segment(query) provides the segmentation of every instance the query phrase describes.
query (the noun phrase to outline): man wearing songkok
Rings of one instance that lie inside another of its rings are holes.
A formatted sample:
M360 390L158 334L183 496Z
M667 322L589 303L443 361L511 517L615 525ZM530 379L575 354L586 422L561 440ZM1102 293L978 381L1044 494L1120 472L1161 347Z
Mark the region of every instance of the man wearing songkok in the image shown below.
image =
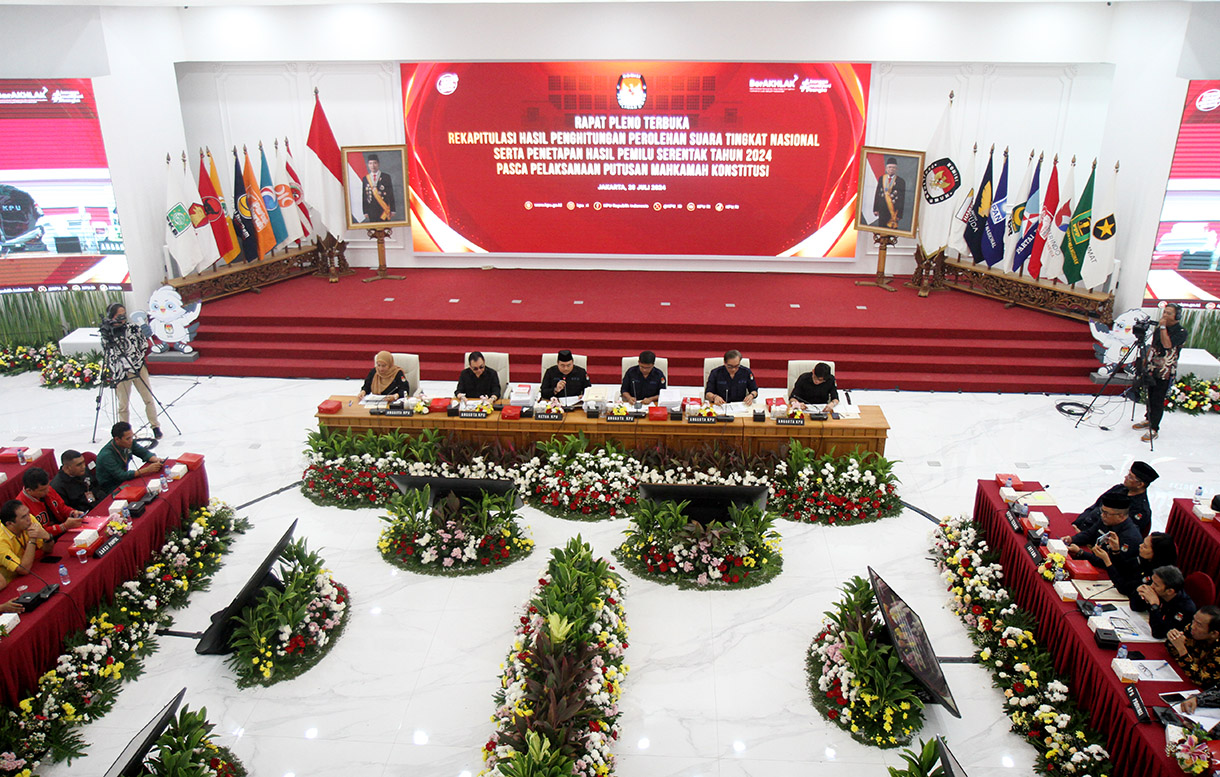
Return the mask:
M1166 636L1167 649L1192 682L1202 687L1213 684L1220 680L1220 607L1210 605L1197 609L1187 630L1171 630Z
M623 401L648 404L658 400L660 391L666 387L666 378L663 372L655 366L656 360L655 352L650 351L642 351L639 356L637 365L628 368L624 375L620 389Z
M70 507L55 490L51 488L49 478L45 470L39 467L30 467L22 475L23 489L17 497L28 508L33 519L42 525L51 537L57 537L70 530L79 528L83 522L82 518L83 512Z
M591 384L587 373L585 369L575 364L572 352L566 349L558 352L556 364L548 368L544 373L540 389L542 399L582 397L585 391Z
M495 399L501 398L501 385L498 375L495 370L487 366L482 352L475 351L470 353L468 359L468 367L461 372L456 389L455 394L459 399L489 397Z
M1163 566L1154 571L1151 584L1139 586L1136 593L1148 605L1151 630L1153 637L1163 640L1170 630L1181 630L1189 624L1198 608L1185 590L1184 577L1181 571L1175 566Z
M1102 497L1106 494L1126 494L1130 499L1129 517L1140 531L1141 536L1147 536L1151 529L1152 515L1146 489L1160 476L1147 462L1136 461L1131 466L1121 483L1110 488L1091 505L1080 513L1072 523L1079 531L1100 522Z
M1107 494L1102 497L1101 520L1093 525L1072 536L1066 536L1061 539L1069 545L1069 550L1074 557L1085 558L1097 566L1102 566L1101 562L1091 551L1091 547L1101 541L1107 541L1111 557L1117 561L1130 564L1136 556L1142 539L1138 529L1128 516L1130 498L1123 494ZM1118 542L1109 539L1112 535Z

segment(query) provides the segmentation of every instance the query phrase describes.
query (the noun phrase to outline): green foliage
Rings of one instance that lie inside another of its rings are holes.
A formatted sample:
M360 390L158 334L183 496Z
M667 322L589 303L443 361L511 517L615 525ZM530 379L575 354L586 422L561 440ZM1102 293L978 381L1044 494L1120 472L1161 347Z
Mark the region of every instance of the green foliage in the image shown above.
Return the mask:
M1188 338L1184 347L1203 349L1220 359L1220 315L1215 311L1188 309L1183 309L1180 323L1188 332Z
M215 726L207 720L206 707L194 712L184 705L174 720L160 736L143 765L141 775L149 777L243 777L247 772L226 748L220 748L211 741L210 735Z
M10 345L37 345L58 340L77 328L96 326L111 303L123 301L122 292L69 291L45 293L28 293L0 295L0 343Z
M525 737L527 748L525 752L501 765L500 770L501 777L569 777L573 772L574 759L564 755L560 750L552 748L550 739L534 731L527 731Z
M939 754L936 737L929 740L920 742L918 750L904 747L899 753L906 765L906 768L888 767L890 777L944 777L944 772L939 762Z

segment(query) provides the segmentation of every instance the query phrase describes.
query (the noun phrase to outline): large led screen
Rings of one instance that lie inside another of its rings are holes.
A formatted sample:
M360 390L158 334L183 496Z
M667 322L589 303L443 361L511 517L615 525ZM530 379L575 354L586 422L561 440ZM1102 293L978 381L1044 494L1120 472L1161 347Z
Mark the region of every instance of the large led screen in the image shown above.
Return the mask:
M864 137L869 65L849 64L648 62L556 62L548 63L423 63L401 65L415 251L531 254L780 256L853 257L856 235L853 226L859 153Z
M0 80L0 218L0 293L73 290L130 290L130 277L91 82L87 79Z
M1145 291L1146 302L1173 301L1190 308L1214 309L1220 300L1220 80L1194 80L1189 85Z

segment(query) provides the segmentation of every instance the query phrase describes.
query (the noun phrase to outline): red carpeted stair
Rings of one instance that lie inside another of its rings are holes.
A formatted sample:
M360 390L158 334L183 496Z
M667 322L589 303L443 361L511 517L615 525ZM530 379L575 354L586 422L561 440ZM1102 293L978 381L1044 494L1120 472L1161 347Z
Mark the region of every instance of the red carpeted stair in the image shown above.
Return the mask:
M363 378L380 349L420 354L423 380L456 380L464 350L508 351L515 381L538 382L541 353L567 348L588 356L590 376L598 383L618 382L621 358L649 348L668 360L671 385L701 384L703 359L736 347L749 357L760 386L784 387L789 359L816 358L835 360L839 385L850 388L964 391L1094 393L1088 374L1098 366L1086 324L955 291L938 292L923 300L904 287L897 293L853 285L860 276L777 274L443 269L410 269L405 281L360 282L368 270L331 285L324 278L303 277L204 305L196 346L203 356L190 364L157 363L149 367L159 373L243 376Z

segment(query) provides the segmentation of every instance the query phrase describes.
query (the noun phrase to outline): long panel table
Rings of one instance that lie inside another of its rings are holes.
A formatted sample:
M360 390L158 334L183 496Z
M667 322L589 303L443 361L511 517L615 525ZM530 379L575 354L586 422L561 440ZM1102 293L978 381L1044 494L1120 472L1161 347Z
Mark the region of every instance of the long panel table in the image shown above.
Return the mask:
M1174 500L1165 531L1174 538L1177 548L1179 566L1186 575L1196 571L1201 571L1211 576L1215 581L1220 575L1220 528L1215 521L1204 522L1194 515L1192 500L1180 498Z
M0 641L0 703L13 707L36 686L38 677L54 666L62 650L63 638L86 626L85 613L104 599L110 601L116 588L142 572L149 557L162 546L168 529L179 525L190 509L208 504L209 486L205 469L202 465L179 480L171 482L169 493L158 497L149 503L143 515L133 520L132 529L101 559L90 558L86 564L79 564L70 548L77 531L67 532L59 538L50 554L62 557L62 562L49 563L35 562L33 571L50 583L57 583L59 563L67 565L71 583L31 613L22 613L17 627ZM17 578L0 592L0 601L7 601L19 595L18 587L25 586L31 591L39 590L43 584L32 574ZM89 515L106 514L112 499L107 496Z
M1075 702L1091 715L1090 724L1105 735L1117 777L1140 777L1181 775L1176 763L1165 754L1165 730L1157 723L1141 724L1131 709L1123 685L1109 666L1116 653L1098 647L1084 617L1073 603L1061 601L1050 583L1039 576L1037 566L1025 550L1026 536L1013 531L1005 517L1007 506L1000 496L998 484L993 480L979 480L973 518L982 526L989 546L999 554L1005 581L1018 604L1038 618L1038 643L1051 651L1057 669L1066 674ZM1156 695L1194 686L1186 682L1141 682L1135 686L1147 706L1161 705ZM1052 508L1041 510L1049 518L1051 536L1067 535L1073 515ZM1150 660L1171 660L1164 643L1140 643L1132 645ZM1026 483L1027 489L1040 490L1038 483Z
M820 453L847 453L855 448L884 454L889 425L879 406L860 406L861 418L808 421L802 426L780 425L770 418L760 424L747 417L713 424L691 424L684 421L653 421L642 419L623 423L587 417L583 411L568 413L562 421L539 421L532 419L502 420L498 411L493 411L484 419L465 419L440 413L409 416L372 415L350 395L329 397L342 404L339 413L316 415L320 428L333 429L417 432L426 429L440 429L474 441L510 445L519 449L558 435L584 433L595 445L611 440L629 447L651 447L661 444L679 450L719 441L739 446L745 452L776 451L790 439L796 439Z
M6 478L4 482L0 484L0 503L17 498L22 488L22 476L30 468L36 466L45 470L49 477L53 477L58 470L58 463L53 449L44 449L33 463L21 464L14 462L0 463L0 473L4 474Z

